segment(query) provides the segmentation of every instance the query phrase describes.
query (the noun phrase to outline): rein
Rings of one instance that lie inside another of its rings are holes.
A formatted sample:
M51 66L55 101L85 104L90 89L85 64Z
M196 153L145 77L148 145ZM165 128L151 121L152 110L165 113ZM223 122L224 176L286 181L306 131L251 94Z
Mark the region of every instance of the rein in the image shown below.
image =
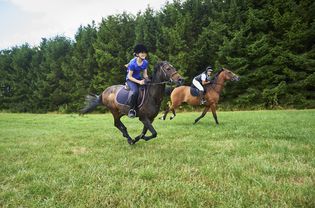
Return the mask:
M173 80L172 79L173 76L179 73L176 71L174 72L169 76L171 77L170 80L161 82L151 83L147 83L144 85L160 85L169 83L171 84ZM167 77L167 74L164 68L164 66L168 63L163 63L161 67L161 71L162 71L165 77Z
M160 85L172 82L170 81L162 81L164 82L151 83L147 83L144 85Z

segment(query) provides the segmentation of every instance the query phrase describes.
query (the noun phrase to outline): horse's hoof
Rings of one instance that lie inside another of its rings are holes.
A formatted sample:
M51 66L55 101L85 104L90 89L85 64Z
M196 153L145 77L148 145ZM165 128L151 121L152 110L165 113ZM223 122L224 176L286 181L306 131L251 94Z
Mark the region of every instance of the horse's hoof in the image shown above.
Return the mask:
M170 119L171 120L175 117L171 116Z
M165 118L163 117L158 118L161 120L165 120Z

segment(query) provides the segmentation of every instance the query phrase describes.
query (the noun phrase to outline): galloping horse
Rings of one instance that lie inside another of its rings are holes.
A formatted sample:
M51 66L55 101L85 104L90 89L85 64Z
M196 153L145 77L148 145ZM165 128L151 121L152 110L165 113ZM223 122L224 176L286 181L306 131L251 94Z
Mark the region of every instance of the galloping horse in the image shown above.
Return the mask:
M92 95L87 96L87 105L79 113L84 114L90 112L97 106L101 104L105 105L111 112L114 118L114 124L122 133L124 137L126 137L129 144L134 144L141 139L147 141L157 136L157 131L153 128L152 123L155 117L158 115L162 100L165 88L165 83L169 82L173 82L177 84L182 84L183 79L177 72L175 68L170 64L166 61L160 62L155 65L154 70L152 77L152 81L146 85L146 95L143 101L141 106L137 111L137 115L144 126L141 134L133 140L129 135L127 129L121 121L120 118L123 116L128 114L129 106L118 103L116 98L118 93L125 86L121 85L117 85L111 86L104 90L102 94L98 96L96 95L90 96ZM152 136L145 136L148 129L151 132Z
M228 69L222 68L214 77L214 82L206 85L205 86L206 93L205 98L206 99L205 108L200 116L195 120L194 124L198 122L200 119L204 117L210 108L211 108L212 113L215 120L216 124L219 124L216 113L216 107L218 103L220 94L224 86L224 82L228 80L239 81L239 77ZM184 102L194 106L200 105L200 97L192 96L190 92L191 87L187 86L181 86L174 89L171 94L171 103L169 107L165 110L164 115L159 119L165 120L168 113L171 109L173 116L170 117L171 120L176 116L175 109L180 106Z

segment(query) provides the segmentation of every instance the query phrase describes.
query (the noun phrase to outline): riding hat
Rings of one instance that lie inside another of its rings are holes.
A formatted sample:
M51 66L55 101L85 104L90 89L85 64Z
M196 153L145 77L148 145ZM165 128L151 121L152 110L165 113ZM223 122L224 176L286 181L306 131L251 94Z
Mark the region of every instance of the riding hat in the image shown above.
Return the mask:
M212 72L213 71L212 66L208 66L206 69L207 72L210 71Z
M138 54L142 52L148 53L148 51L146 47L142 44L137 44L134 48L134 53L137 54Z

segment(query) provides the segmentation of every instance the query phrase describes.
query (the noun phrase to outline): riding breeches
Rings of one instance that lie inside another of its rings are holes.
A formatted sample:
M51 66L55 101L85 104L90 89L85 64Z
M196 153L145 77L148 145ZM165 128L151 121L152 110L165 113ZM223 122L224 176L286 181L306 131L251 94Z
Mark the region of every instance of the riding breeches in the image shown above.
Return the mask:
M204 91L204 89L200 82L195 79L193 79L193 85L201 91Z
M128 99L128 102L131 108L134 109L136 107L137 103L138 96L139 92L139 88L138 84L133 82L129 80L127 80L127 83L130 89L130 95Z

